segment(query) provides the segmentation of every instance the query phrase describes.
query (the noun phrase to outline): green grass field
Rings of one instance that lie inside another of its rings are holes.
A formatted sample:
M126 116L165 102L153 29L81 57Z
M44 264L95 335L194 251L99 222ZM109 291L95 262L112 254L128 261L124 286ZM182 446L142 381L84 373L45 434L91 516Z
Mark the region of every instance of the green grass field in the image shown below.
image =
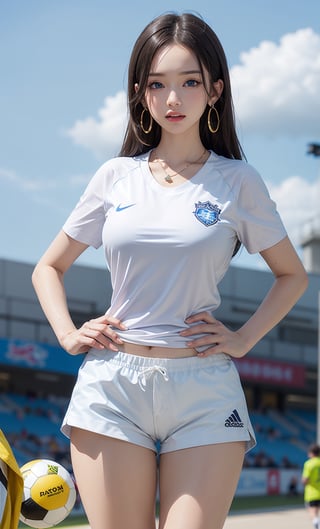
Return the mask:
M303 507L304 504L302 495L295 496L275 495L269 496L241 497L236 497L233 502L231 509L231 513L238 513L250 511L262 511L272 509L298 507ZM83 516L71 516L60 524L54 527L61 528L66 528L78 525L84 525L88 523L86 518ZM19 528L26 528L27 526L21 523L20 522Z
M261 510L261 511L269 509L278 508L303 507L304 505L303 495L292 496L280 495L271 495L269 496L241 497L234 498L231 509L231 512L237 512L255 510Z

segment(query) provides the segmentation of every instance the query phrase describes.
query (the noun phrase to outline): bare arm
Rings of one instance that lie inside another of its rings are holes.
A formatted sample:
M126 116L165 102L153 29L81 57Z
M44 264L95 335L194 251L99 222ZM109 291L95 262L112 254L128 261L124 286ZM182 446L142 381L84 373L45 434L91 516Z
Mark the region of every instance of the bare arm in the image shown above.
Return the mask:
M268 332L286 316L307 288L308 280L306 272L291 243L288 237L269 249L260 253L275 276L275 282L267 295L257 310L244 326L238 331L250 349Z
M242 327L235 332L231 331L209 313L201 313L194 315L187 319L187 323L194 324L200 322L182 333L183 336L190 336L200 333L208 333L205 337L188 342L189 347L197 347L208 345L208 348L203 355L223 352L235 357L242 357L288 313L306 289L308 282L307 275L302 264L291 243L287 237L277 244L260 253L273 273L275 278L274 284L256 311Z
M85 352L91 347L102 349L106 348L117 350L115 343L123 343L117 337L116 333L110 328L109 324L122 329L126 328L118 320L104 316L87 322L78 330L73 322L68 308L64 284L64 275L77 258L86 250L87 246L71 238L61 231L54 240L36 266L32 276L32 282L43 310L60 344L71 354L77 354Z

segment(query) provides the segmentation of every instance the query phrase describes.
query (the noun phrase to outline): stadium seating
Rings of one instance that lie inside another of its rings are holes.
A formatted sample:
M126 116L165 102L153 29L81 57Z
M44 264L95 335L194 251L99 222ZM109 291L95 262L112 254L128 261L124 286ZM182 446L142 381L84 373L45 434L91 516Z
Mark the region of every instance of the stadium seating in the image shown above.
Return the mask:
M246 456L246 466L251 467L261 466L266 467L293 468L301 468L307 456L308 446L316 440L316 412L309 410L303 410L293 409L284 414L274 410L261 412L255 411L250 413L251 419L256 433L257 441L257 446Z
M12 447L14 453L19 465L39 457L53 459L70 469L69 442L60 432L60 425L67 406L67 399L52 396L47 399L37 397L33 395L22 395L12 393L0 394L0 425ZM251 411L250 415L257 438L258 445L246 456L245 467L263 467L300 468L306 459L308 446L315 441L316 433L316 411L293 409L283 414L275 410L259 411Z
M59 462L70 469L69 446L68 440L60 433L60 425L67 403L65 399L50 397L47 399L37 398L33 395L21 395L12 393L10 394L0 394L0 424L11 446L18 463L19 467L31 459L40 458L38 457L52 459Z

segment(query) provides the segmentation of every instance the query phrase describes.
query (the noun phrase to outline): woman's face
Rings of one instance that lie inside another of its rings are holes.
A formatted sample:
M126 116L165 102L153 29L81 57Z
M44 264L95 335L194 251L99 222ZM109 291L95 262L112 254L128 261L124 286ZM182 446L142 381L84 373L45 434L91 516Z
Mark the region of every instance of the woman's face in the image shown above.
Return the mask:
M177 44L173 44L160 49L155 56L150 69L145 96L145 103L154 120L161 126L162 130L172 134L184 133L192 128L199 131L199 121L207 105L211 105L217 100L223 89L223 82L219 80L210 86L208 72L204 71L205 78L203 80L197 57L187 48Z

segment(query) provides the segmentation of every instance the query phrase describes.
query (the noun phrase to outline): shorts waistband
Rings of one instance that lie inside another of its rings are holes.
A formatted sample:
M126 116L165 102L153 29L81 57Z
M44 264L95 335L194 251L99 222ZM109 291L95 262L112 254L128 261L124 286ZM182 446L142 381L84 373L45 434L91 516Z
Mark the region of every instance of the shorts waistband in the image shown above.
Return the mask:
M109 362L125 367L129 367L138 371L148 368L162 368L166 370L173 371L198 370L215 365L231 364L232 360L230 356L224 353L215 354L204 358L196 356L188 357L170 358L164 357L166 358L149 357L130 354L122 351L114 352L106 350L104 359ZM105 351L93 350L88 354L92 354L98 358L102 359Z

